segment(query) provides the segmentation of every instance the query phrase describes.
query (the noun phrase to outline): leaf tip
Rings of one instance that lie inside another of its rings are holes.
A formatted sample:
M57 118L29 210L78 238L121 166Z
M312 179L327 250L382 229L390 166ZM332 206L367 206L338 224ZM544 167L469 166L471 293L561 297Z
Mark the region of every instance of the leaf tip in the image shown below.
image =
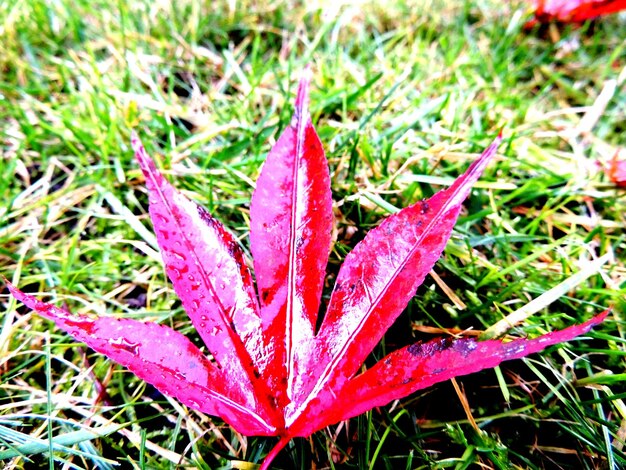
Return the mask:
M2 274L2 279L6 285L6 286L13 297L18 300L23 302L23 297L24 299L25 294L21 291L3 275Z
M601 323L607 318L608 314L612 312L612 307L611 307L600 313L590 320L591 326L594 326Z
M133 149L138 142L140 145L140 139L137 133L134 129L131 129L131 144L133 147Z
M23 303L27 307L35 311L45 317L47 317L48 312L49 308L49 304L47 304L30 295L25 293L9 281L3 275L2 277L11 295L18 301Z
M141 169L145 176L147 177L158 174L156 167L152 159L148 155L143 145L141 140L136 132L133 129L131 132L131 146L134 152L135 157L140 166Z
M311 68L308 64L302 72L299 83L295 102L296 112L302 120L306 120L308 117L309 93L310 83L312 76Z

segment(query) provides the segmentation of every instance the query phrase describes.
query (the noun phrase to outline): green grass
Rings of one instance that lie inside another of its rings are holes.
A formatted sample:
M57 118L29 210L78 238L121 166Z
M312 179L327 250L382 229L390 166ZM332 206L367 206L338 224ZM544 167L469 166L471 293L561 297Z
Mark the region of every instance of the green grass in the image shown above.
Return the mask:
M431 335L424 327L485 329L546 293L511 334L532 336L579 322L609 306L615 307L609 320L582 339L479 373L440 385L292 443L275 462L276 468L396 469L443 468L624 468L625 464L626 409L624 313L626 286L626 196L597 168L624 147L626 51L624 16L614 16L581 26L523 30L524 6L485 0L462 2L427 1L367 3L358 7L338 2L126 2L26 0L0 3L0 272L23 289L85 313L117 315L162 322L193 336L193 330L167 280L151 234L144 183L129 148L130 129L135 128L172 181L224 222L247 245L250 194L265 154L289 120L299 71L307 64L313 65L312 114L330 163L338 234L329 267L331 277L354 244L387 213L430 195L459 175L502 127L506 141L469 200L446 251L435 270L441 281L429 277L373 356ZM3 290L0 341L0 455L3 468L240 468L255 468L276 439L241 436L218 419L187 409L72 339L10 299ZM577 133L584 116L614 79L620 83L589 129ZM608 252L613 254L603 267L591 262Z

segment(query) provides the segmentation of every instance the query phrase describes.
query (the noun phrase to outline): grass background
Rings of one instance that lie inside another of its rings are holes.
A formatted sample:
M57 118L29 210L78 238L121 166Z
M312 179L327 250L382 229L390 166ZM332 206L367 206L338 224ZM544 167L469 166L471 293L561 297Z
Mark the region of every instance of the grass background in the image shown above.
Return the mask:
M0 273L25 289L81 312L127 316L166 323L192 336L193 331L166 277L151 232L143 180L129 148L129 132L134 127L175 185L208 208L247 245L249 199L264 156L290 118L299 71L308 63L313 67L312 114L331 166L337 237L329 265L329 285L347 251L388 212L428 196L451 182L503 127L506 141L469 200L443 258L373 356L432 335L432 328L486 328L548 291L557 301L540 301L539 310L510 333L529 337L581 321L609 306L615 306L610 319L582 340L554 347L537 356L445 383L303 439L296 439L275 461L276 468L624 468L626 419L624 375L625 195L601 171L623 146L626 117L626 17L612 16L578 27L554 26L523 30L529 12L522 2L471 1L305 2L251 1L104 2L26 0L0 3ZM0 369L0 455L4 468L254 468L276 440L241 436L219 420L180 406L14 302L4 289L1 294Z

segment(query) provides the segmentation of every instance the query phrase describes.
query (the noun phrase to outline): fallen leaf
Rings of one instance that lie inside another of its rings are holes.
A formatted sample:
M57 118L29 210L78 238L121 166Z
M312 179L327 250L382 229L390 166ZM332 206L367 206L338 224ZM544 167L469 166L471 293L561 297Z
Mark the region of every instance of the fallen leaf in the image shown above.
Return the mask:
M361 370L365 359L406 306L445 248L466 197L497 149L500 135L452 186L385 219L364 238L346 258L340 270L321 326L316 331L317 317L331 243L332 207L329 172L322 146L313 127L308 110L309 74L300 81L293 119L267 157L252 198L250 240L257 282L256 290L242 250L236 239L207 211L182 195L159 173L135 134L131 140L149 191L150 214L168 276L211 356L207 356L184 336L166 326L127 319L76 315L24 293L6 281L13 296L66 332L134 372L139 377L192 408L221 417L242 434L280 437L260 468L265 469L292 437L306 435L441 381L495 366L505 360L519 358L582 334L605 318L606 312L582 324L532 339L478 341L470 338L442 339L410 345L389 354L369 370Z
M600 16L618 12L626 9L626 0L530 0L533 8L535 20L530 22L529 26L537 22L543 23L555 21L562 23L580 23Z
M606 167L605 172L609 179L619 187L626 187L626 160L620 159L619 154L617 150L613 158L609 163L607 169Z

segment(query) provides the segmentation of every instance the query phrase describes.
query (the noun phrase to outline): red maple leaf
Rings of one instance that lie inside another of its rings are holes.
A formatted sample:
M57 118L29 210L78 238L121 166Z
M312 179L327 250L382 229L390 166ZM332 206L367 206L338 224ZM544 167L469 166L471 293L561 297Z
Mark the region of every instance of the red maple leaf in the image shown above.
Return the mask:
M530 0L534 8L535 21L530 23L557 21L563 23L579 23L599 16L618 12L626 9L626 0Z
M502 361L522 357L586 332L605 318L606 312L584 323L533 339L475 341L471 338L443 339L409 345L390 354L370 369L360 371L365 359L406 306L443 251L467 195L497 149L500 137L448 188L385 219L364 238L344 260L319 330L315 329L331 242L332 210L329 171L320 140L313 128L308 110L308 73L298 87L294 117L267 157L252 198L250 236L257 290L238 241L207 211L182 195L159 173L136 136L131 140L149 191L150 214L168 275L192 322L211 355L207 356L183 335L166 326L129 319L77 315L28 295L7 283L13 296L78 340L123 365L167 395L173 396L190 407L222 418L242 434L280 437L260 468L268 469L271 461L293 436L308 436L323 427L344 420L438 382L498 365Z

